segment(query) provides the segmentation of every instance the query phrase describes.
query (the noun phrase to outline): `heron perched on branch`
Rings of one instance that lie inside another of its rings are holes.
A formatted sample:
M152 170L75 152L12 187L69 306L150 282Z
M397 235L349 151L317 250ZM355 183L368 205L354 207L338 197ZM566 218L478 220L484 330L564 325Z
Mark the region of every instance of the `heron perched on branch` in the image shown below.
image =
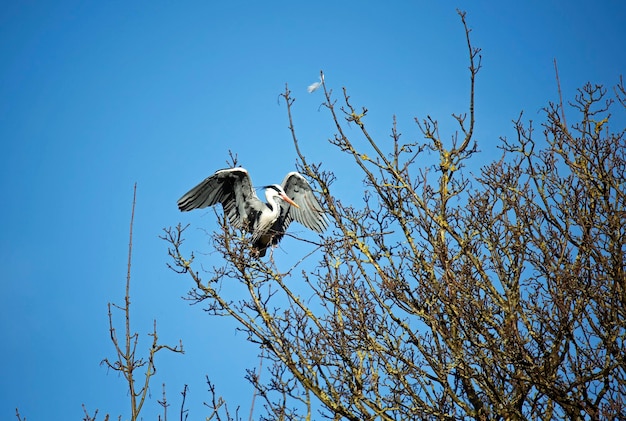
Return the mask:
M299 172L291 172L286 175L281 185L276 184L265 186L266 204L257 197L247 170L239 167L217 171L182 196L178 201L178 206L181 211L187 211L203 208L221 203L229 221L235 228L242 228L252 233L252 246L260 258L264 256L268 247L277 245L284 235L290 223L294 220L314 231L320 233L328 227L328 221L309 184Z

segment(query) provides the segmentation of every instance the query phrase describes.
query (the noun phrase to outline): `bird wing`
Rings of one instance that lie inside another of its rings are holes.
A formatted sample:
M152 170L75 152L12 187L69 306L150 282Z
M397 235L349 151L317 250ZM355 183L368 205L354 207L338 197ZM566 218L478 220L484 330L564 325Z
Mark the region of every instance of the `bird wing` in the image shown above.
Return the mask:
M281 213L274 226L275 230L282 234L293 220L316 232L321 233L328 227L328 221L322 208L314 195L311 187L305 178L299 172L290 172L282 182L282 186L287 196L297 203L299 208L295 207L281 201Z
M252 187L252 185L248 172L243 168L233 168L220 170L200 183L182 196L178 201L178 206L181 211L189 211L195 209L203 208L221 203L230 222L235 227L240 228L247 224L249 213L251 209L251 202L259 201Z

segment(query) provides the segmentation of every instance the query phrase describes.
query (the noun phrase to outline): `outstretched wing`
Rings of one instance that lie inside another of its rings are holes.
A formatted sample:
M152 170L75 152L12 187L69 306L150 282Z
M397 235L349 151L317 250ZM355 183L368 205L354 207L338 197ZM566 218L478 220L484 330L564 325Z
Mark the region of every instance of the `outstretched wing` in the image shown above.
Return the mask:
M280 216L274 224L273 229L275 233L273 244L275 244L281 239L289 225L294 220L314 231L321 233L328 227L328 221L321 206L315 197L312 188L304 177L297 172L290 172L282 182L282 186L287 196L293 200L300 207L297 208L286 203L282 202Z
M188 211L203 208L221 203L230 222L235 227L240 228L246 225L252 205L259 201L252 187L252 184L248 172L243 168L233 168L216 171L217 172L200 183L182 196L178 201L178 206L181 211Z

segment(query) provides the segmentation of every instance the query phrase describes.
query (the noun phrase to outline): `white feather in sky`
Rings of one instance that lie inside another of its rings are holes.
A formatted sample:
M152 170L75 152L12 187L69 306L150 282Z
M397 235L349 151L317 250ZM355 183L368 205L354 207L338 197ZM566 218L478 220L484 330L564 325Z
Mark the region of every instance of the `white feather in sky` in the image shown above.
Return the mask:
M320 81L314 83L308 86L307 89L308 93L312 93L322 86L323 80L324 82L324 78L323 73L320 77Z

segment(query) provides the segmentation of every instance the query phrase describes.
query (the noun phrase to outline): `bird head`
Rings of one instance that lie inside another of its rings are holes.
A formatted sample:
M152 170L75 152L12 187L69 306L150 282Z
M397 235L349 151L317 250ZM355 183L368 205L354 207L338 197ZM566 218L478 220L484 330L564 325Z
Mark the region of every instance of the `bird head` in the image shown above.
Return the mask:
M277 197L297 208L299 207L292 199L288 197L281 186L277 184L272 184L274 185L269 185L265 187L265 193L268 203L271 203L271 199Z

